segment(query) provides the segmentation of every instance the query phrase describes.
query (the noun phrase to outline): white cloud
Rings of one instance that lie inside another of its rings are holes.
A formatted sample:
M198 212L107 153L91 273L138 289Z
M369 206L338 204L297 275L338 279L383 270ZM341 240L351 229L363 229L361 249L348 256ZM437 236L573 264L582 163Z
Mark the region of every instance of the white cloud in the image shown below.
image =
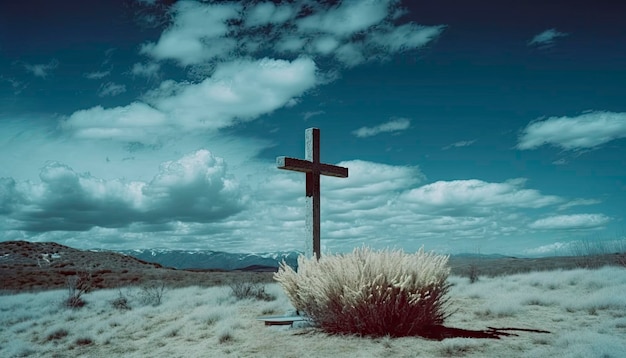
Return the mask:
M338 5L327 10L323 10L298 20L297 25L300 30L304 32L325 32L344 37L349 36L357 32L366 30L372 26L384 20L388 15L389 1L371 0L366 0L362 1L346 1L342 2Z
M570 254L569 250L571 245L568 243L559 242L555 242L555 243L544 245L534 248L525 250L524 254L535 256L556 255Z
M443 150L447 150L453 148L464 147L469 146L475 143L478 140L470 140L468 141L459 141L446 146L441 149Z
M96 226L110 228L128 227L132 224L155 225L177 221L203 223L219 221L242 210L245 198L241 194L238 184L228 172L224 161L205 150L198 150L177 160L162 163L158 174L149 182L99 179L88 173L77 173L66 165L56 162L50 162L41 171L39 184L28 181L18 183L4 178L1 183L3 195L7 196L9 205L0 207L3 213L16 221L19 229L32 232L53 231L84 231Z
M152 62L147 64L139 63L135 63L131 70L131 75L149 78L154 78L158 77L158 73L160 69L160 64Z
M109 82L100 86L100 88L98 92L98 96L101 97L112 96L116 96L122 93L126 92L126 86L122 84L117 84L113 82Z
M294 36L284 35L275 45L275 50L279 52L288 52L299 53L304 52L307 41L306 39L301 38Z
M396 132L408 129L410 126L410 120L405 118L399 118L384 123L374 127L362 127L352 132L356 136L360 138L364 138L377 135L381 133Z
M302 113L305 122L306 121L315 116L321 115L325 113L325 111L321 110L317 111L309 111Z
M551 28L540 33L533 37L529 42L529 46L548 46L554 43L555 39L562 37L568 36L567 33L560 32L553 28Z
M226 21L240 17L241 6L235 3L215 4L207 4L191 1L181 1L172 6L172 12L174 21L171 27L164 31L157 43L147 43L142 48L142 52L150 55L154 58L160 60L172 59L177 61L184 66L200 63L208 60L224 58L237 47L235 39L225 37L229 31Z
M52 59L48 64L24 64L25 69L32 74L37 77L43 78L47 78L50 72L51 71L57 68L59 63L56 59Z
M401 191L425 180L425 176L420 170L418 166L397 166L358 160L338 162L338 165L349 168L349 177L344 179L333 180L328 183L333 196L342 199L359 200L366 196L379 196Z
M161 164L159 173L141 180L103 179L87 173L79 174L69 167L55 163L47 165L42 171L40 184L6 179L0 181L0 191L13 200L2 200L0 219L4 218L8 237L19 237L21 231L9 229L18 228L33 230L25 233L33 240L52 240L80 247L180 247L178 240L185 240L186 248L205 248L240 252L303 249L305 175L277 169L273 164L251 159L253 152L229 161L229 171L222 160L203 150L190 153L182 158ZM502 250L511 250L511 243L533 233L529 227L534 209L547 210L563 202L562 198L542 194L536 190L523 188L524 180L516 179L500 183L489 183L477 180L423 183L426 178L418 166L400 166L357 160L336 163L349 168L349 178L322 177L322 245L324 250L344 251L365 243L373 247L380 248L401 244L405 250L415 250L425 243L428 248L455 252L472 249L478 241L489 240L495 251L500 240ZM225 158L235 158L237 150L223 153ZM57 227L61 231L48 231Z
M348 67L353 67L367 61L368 59L364 53L363 46L358 44L346 43L339 47L336 51L335 56L339 62Z
M134 102L126 106L105 109L101 106L92 107L92 108L75 112L60 124L65 131L71 132L76 138L101 139L115 139L125 141L145 141L149 142L153 141L165 130L168 125L167 118L163 113L152 107L144 103L138 102Z
M263 26L269 24L280 24L285 22L290 19L295 15L294 8L288 5L277 6L271 2L262 2L255 5L247 11L245 18L246 26L248 27Z
M566 150L577 150L585 148L592 148L619 138L626 138L626 113L621 113L597 111L584 113L575 117L551 117L545 120L530 123L523 131L518 141L517 148L522 150L535 148L545 144L550 144L561 147Z
M594 205L602 203L600 200L592 199L575 199L560 205L558 208L559 211L565 210L576 206L583 206Z
M444 26L420 26L413 23L409 23L393 28L394 27L389 28L384 32L378 32L372 35L372 42L388 51L392 53L399 52L410 49L418 48L423 46L440 36L444 29Z
M407 192L403 195L402 199L411 204L417 210L424 212L433 212L444 213L455 216L466 216L490 214L499 207L514 208L539 208L557 204L563 200L559 197L548 195L542 195L539 191L532 189L524 189L525 179L514 179L501 183L491 183L473 179L468 180L438 181Z
M8 77L3 76L5 75L0 75L0 81L4 81L8 82L11 86L15 95L19 95L22 91L28 87L26 83L19 81L14 78Z
M539 219L530 224L529 227L534 229L555 230L580 229L596 228L602 226L612 220L610 218L602 214L573 214L571 215L560 215Z
M98 71L94 72L86 73L84 75L85 78L92 79L101 79L110 75L110 71Z
M349 178L322 177L322 244L337 250L366 243L375 247L383 247L396 244L402 239L402 246L408 250L417 249L422 243L445 250L455 251L471 249L473 243L489 240L493 246L501 239L503 250L510 250L511 241L529 234L528 223L534 209L548 209L562 202L563 198L543 194L536 190L523 188L524 179L514 179L501 183L489 183L477 180L438 182L420 185L425 178L418 167L396 166L357 160L337 163L349 169ZM274 174L266 173L264 184L254 191L261 194L257 202L261 208L258 221L267 220L271 217L278 222L271 225L274 230L287 230L286 238L302 236L304 215L304 174L284 171ZM280 221L283 212L289 214L290 220ZM276 217L266 211L268 207L276 208L270 212ZM453 240L454 246L446 246Z
M190 71L197 79L193 82L177 82L167 79L157 88L143 95L141 101L125 106L107 109L99 107L78 111L65 120L62 127L81 137L118 139L126 141L157 141L159 133L186 132L199 129L214 130L230 126L238 122L251 120L280 108L296 105L303 94L317 85L334 80L333 70L327 71L318 67L314 59L319 56L336 58L342 65L349 67L388 56L389 52L394 53L420 47L441 32L440 27L421 27L413 23L396 26L399 2L393 0L377 1L343 2L335 6L306 1L277 5L271 2L263 2L248 6L242 2L212 3L181 1L174 4L170 10L172 21L156 42L144 43L140 52L151 57L154 62L134 64L131 70L132 75L154 77L161 67L158 61L171 60L182 66L191 66ZM410 122L405 119L396 119L373 130L391 132L406 129ZM268 58L255 59L261 52L265 55L274 51L295 53L298 57L291 61ZM101 89L100 96L121 94L126 88L110 82ZM144 123L147 115L154 115L154 120L148 120L145 132L128 122L134 118ZM360 40L352 38L358 32ZM258 31L257 26L263 26L263 31Z
M165 113L176 119L176 124L186 128L194 128L217 129L229 126L239 120L251 120L262 114L271 112L286 105L295 97L299 97L316 84L315 72L317 68L312 60L302 57L293 61L274 60L265 58L257 61L243 60L220 64L211 77L197 84L180 84L169 82L164 83L159 90L153 92L147 96L150 102Z
M0 215L4 215L12 212L19 203L23 202L23 198L17 189L15 180L11 178L0 178Z
M62 123L62 128L81 138L117 139L124 141L155 142L161 134L168 135L173 130L183 133L198 129L214 130L230 126L238 121L250 120L287 105L296 97L300 96L316 84L316 67L311 59L301 58L291 61L266 59L253 61L249 60L231 61L217 66L212 76L197 84L179 83L172 81L164 81L159 88L148 93L144 98L149 104L142 102L135 102L127 106L105 109L100 106L75 112Z
M172 9L172 24L162 34L157 42L143 44L142 52L157 60L175 60L182 66L214 64L240 56L253 56L270 51L300 55L335 57L343 66L351 67L364 62L388 58L390 54L420 48L440 35L443 30L443 26L422 26L412 23L396 25L399 2L394 0L341 1L337 6L308 1L301 1L277 5L271 2L263 2L247 7L234 2L220 4L185 1L178 2ZM263 26L263 31L258 31L258 26Z
M324 55L328 55L332 53L339 46L340 42L333 37L329 36L327 37L322 37L314 40L312 44L314 52Z

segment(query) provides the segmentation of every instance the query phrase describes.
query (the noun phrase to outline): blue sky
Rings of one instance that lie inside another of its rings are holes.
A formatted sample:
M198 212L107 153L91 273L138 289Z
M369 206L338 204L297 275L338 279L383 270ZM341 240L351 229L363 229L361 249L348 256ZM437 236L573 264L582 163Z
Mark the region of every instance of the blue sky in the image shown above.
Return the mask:
M451 253L470 252L534 255L568 254L577 242L622 239L626 232L626 39L625 6L613 1L544 2L458 1L419 2L401 1L226 1L216 2L139 0L101 1L52 3L47 1L11 2L0 6L0 240L54 241L75 247L119 249L140 248L209 249L236 252L261 252L304 248L304 175L276 169L276 156L304 157L304 129L321 128L321 161L349 167L350 178L322 178L322 252L345 252L364 244L376 248L428 249Z

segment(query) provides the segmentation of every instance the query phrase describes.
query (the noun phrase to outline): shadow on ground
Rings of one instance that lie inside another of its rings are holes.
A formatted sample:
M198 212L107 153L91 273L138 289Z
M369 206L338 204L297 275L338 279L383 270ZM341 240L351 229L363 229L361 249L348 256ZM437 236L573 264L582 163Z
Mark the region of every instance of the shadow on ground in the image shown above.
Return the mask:
M535 329L515 328L508 327L504 328L486 327L489 329L483 330L470 330L452 327L448 327L441 325L436 326L432 326L428 328L420 335L424 338L441 341L447 338L470 338L493 339L499 339L503 336L519 336L516 334L510 331L517 331L539 333L552 333L548 331Z

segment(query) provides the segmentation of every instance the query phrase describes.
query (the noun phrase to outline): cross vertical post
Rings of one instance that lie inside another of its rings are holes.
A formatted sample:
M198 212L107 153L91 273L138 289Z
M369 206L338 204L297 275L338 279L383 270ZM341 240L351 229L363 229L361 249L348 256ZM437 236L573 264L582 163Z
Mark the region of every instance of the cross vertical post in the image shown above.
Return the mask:
M305 252L308 258L315 256L318 260L321 256L320 233L320 175L339 177L344 178L348 177L348 168L322 163L320 161L320 130L317 128L308 128L305 132L305 160L286 157L277 157L277 167L280 169L292 170L306 173L306 210L305 227L306 233Z

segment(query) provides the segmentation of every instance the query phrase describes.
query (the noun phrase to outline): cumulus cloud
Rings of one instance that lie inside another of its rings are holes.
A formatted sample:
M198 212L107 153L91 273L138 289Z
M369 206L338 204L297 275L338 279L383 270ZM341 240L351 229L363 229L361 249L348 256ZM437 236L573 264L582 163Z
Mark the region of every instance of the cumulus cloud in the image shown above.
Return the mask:
M22 200L22 196L19 192L16 187L16 182L11 178L0 178L0 215L7 214L11 212Z
M237 47L236 40L226 36L229 32L227 21L238 18L241 11L241 5L233 3L217 4L205 4L193 1L181 1L172 6L173 24L164 32L156 43L148 43L143 46L141 51L159 60L165 60L169 59L178 61L183 66L200 63L212 59L223 58Z
M357 32L364 31L385 19L388 15L389 1L369 1L348 1L340 2L338 6L327 9L322 8L310 15L297 20L297 26L303 32L326 32L341 37L349 36Z
M426 179L419 167L390 165L358 160L339 162L338 165L349 168L350 176L346 178L322 177L322 244L336 249L357 246L364 243L378 247L393 246L400 238L404 248L408 250L417 249L424 242L444 250L454 251L471 249L473 240L492 240L494 245L496 241L505 238L502 242L503 248L510 250L511 243L532 233L528 226L535 210L549 210L564 202L564 198L544 194L535 189L525 188L525 179L513 179L502 182L488 182L477 180L440 181L423 184ZM301 173L283 171L266 177L265 183L255 191L261 195L256 197L261 208L257 223L270 217L277 221L271 225L278 232L281 228L286 232L278 236L299 238L303 233L305 176ZM270 215L267 208L273 208Z
M305 0L290 3L259 2L254 4L243 2L212 2L178 1L169 8L171 22L156 41L142 44L140 52L150 58L148 63L135 63L130 71L132 75L156 78L161 61L170 61L188 68L196 81L180 81L166 80L157 88L145 93L140 100L126 106L107 108L95 107L78 111L63 120L62 127L81 137L116 139L126 141L153 142L158 140L159 134L184 133L193 130L218 130L242 121L249 121L280 108L298 105L300 96L318 85L337 79L335 68L319 68L317 58L334 58L331 67L354 66L367 61L381 60L396 53L418 48L431 41L441 33L442 26L421 26L414 23L398 24L399 3L395 0L343 2L334 5ZM398 119L369 130L391 132L407 129L409 120ZM126 88L111 82L100 88L99 96L113 96L122 93ZM144 131L131 123L134 118L148 124ZM279 60L271 57L290 58ZM155 119L146 119L151 114ZM365 128L360 133L368 133Z
M24 64L25 69L32 74L37 77L43 78L47 78L51 71L57 68L59 64L56 59L52 59L49 63L45 64Z
M322 201L322 225L323 245L346 247L360 244L360 240L374 239L378 243L398 233L396 229L390 231L386 221L399 215L406 215L406 207L397 202L397 196L406 189L426 179L417 166L397 166L358 160L338 162L338 165L349 168L350 176L346 178L321 177ZM303 236L304 218L305 174L286 171L268 173L255 191L256 195L254 205L260 207L248 216L246 222L251 221L259 224L238 224L237 228L249 225L254 228L264 227L263 231L276 232L276 237L299 238ZM413 232L412 225L419 224L414 221L409 225L404 225L401 231ZM291 238L284 241L289 245L294 245ZM295 245L304 244L300 239ZM357 233L366 233L361 236Z
M257 61L243 60L220 64L211 77L197 84L183 84L171 82L164 82L159 89L154 91L147 96L148 100L162 111L176 118L176 122L187 128L203 128L216 129L229 126L238 120L250 120L286 105L295 97L300 96L316 84L315 72L316 68L314 61L307 58L299 58L293 61L276 60L265 58Z
M113 82L108 82L102 85L101 84L98 94L99 97L114 96L116 96L122 93L126 92L126 86L122 84L117 84Z
M528 43L529 46L548 46L552 45L557 38L562 37L568 36L567 33L560 32L553 28L551 28L540 33L533 37Z
M356 136L360 138L364 138L373 136L377 135L381 133L396 132L408 129L410 126L410 120L405 118L399 118L384 123L374 127L362 127L352 132Z
M340 198L351 198L352 201L361 199L368 196L374 196L383 197L390 193L396 193L421 182L427 178L421 171L418 166L397 166L359 160L342 161L337 165L349 168L349 177L344 179L332 180L329 183L329 188L332 192L333 197Z
M522 132L518 141L517 148L521 150L533 149L545 144L549 144L560 147L566 150L578 150L586 148L593 148L611 141L617 139L626 137L626 113L620 113L600 111L586 112L576 117L551 117L545 120L537 121L530 123Z
M264 26L270 24L281 24L292 18L296 15L294 12L295 8L286 4L278 6L271 2L260 2L251 7L247 12L247 16L245 18L245 23L247 27Z
M162 163L156 176L150 182L99 179L88 173L78 173L68 166L57 162L50 162L41 170L39 183L28 182L17 183L5 178L0 181L2 204L0 211L17 222L19 229L27 231L85 231L97 226L107 228L127 227L132 224L155 225L176 221L202 223L219 221L240 211L245 199L240 192L239 185L228 172L224 160L214 156L206 150L198 150L177 160Z
M543 195L537 190L523 188L525 179L514 179L501 183L491 183L475 179L468 180L438 181L407 192L401 198L422 212L434 212L465 216L490 214L499 207L514 208L539 208L556 204L563 200L559 197L548 195Z
M218 65L212 76L199 83L182 83L171 81L165 81L156 89L146 94L142 102L135 102L130 105L106 109L100 106L75 112L63 121L62 128L81 138L90 138L113 139L124 141L153 142L160 136L173 130L187 132L197 129L214 130L230 126L238 121L247 121L287 105L296 97L300 96L316 84L316 67L313 61L307 58L299 58L292 61L265 59L256 60L242 60L229 62Z
M553 216L537 220L530 224L529 227L535 229L553 230L576 229L587 229L600 227L612 220L610 218L602 214L574 214L570 215L563 215Z
M133 181L96 178L88 173L79 173L64 164L50 163L42 170L40 183L16 182L11 179L0 180L1 218L5 220L4 228L20 228L27 231L8 230L7 236L16 237L22 231L35 240L53 240L79 247L93 247L92 237L98 237L100 246L126 248L129 242L141 242L143 247L164 247L179 248L183 241L186 248L207 248L240 252L300 249L304 248L305 174L276 169L272 164L246 161L245 185L237 184L221 160L206 151L196 151L178 160L163 162L157 174L147 180ZM344 251L364 243L377 248L393 246L401 239L405 250L416 250L425 243L432 249L456 252L471 249L477 240L490 240L494 243L503 238L503 248L510 248L512 243L532 233L530 212L536 209L548 210L565 200L524 188L524 179L515 179L500 183L490 183L476 180L423 183L426 179L419 167L393 165L357 160L336 163L350 169L350 178L322 177L322 250Z
M145 43L142 47L142 52L157 60L173 60L182 66L197 65L231 59L237 56L253 56L267 51L334 58L344 65L350 67L364 62L386 58L390 54L420 48L438 37L443 32L444 26L422 26L414 23L396 24L399 2L395 0L344 1L334 5L305 0L290 3L275 4L271 2L261 2L247 7L238 2L222 3L203 3L188 1L180 1L171 8L173 21L156 42Z
M129 142L136 141L140 141L144 142L154 140L156 136L160 135L167 126L167 117L160 111L142 102L134 102L129 105L105 109L101 106L92 107L92 108L75 112L62 122L62 128L67 131L72 133L77 138L100 139L115 139Z

